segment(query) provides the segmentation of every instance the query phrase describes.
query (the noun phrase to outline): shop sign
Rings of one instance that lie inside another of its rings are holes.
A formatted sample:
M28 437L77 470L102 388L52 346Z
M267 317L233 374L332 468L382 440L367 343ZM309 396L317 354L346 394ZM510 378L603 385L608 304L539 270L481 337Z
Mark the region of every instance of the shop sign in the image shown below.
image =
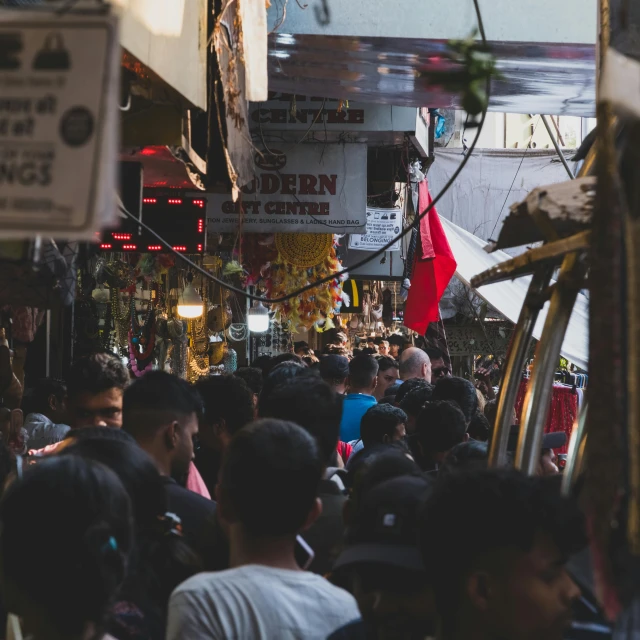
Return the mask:
M40 235L67 238L91 238L100 226L114 219L117 161L117 102L119 94L119 44L115 18L109 15L57 15L52 11L0 10L0 237L24 238Z
M270 130L307 131L311 125L320 132L326 129L330 131L385 132L415 132L417 108L377 104L368 104L312 97L282 93L270 92L268 102L250 104L249 115L249 126L254 130Z
M234 203L231 195L207 194L207 214L209 230L216 232L233 232L238 230L241 220L244 232L352 233L366 230L366 196L367 148L365 144L284 144L269 148L269 152L256 152L254 158L254 179L242 188L242 196Z
M398 209L367 208L366 213L367 217L366 230L366 234L351 234L349 240L349 250L375 251L386 245L399 235L402 230L402 211ZM399 251L401 241L397 240L387 251Z

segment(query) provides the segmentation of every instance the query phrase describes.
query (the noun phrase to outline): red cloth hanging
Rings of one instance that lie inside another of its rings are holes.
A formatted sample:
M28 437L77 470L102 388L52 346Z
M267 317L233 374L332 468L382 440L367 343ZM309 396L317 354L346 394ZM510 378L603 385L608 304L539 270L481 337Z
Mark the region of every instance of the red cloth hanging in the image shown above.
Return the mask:
M567 439L567 443L560 449L555 452L560 453L567 453L569 443L573 427L578 411L578 401L577 394L569 387L554 385L550 404L550 408L544 432L548 433L562 431L566 433ZM520 419L527 387L529 380L524 378L521 382L515 404L516 414Z
M422 335L426 333L429 323L438 321L439 315L439 303L456 269L457 265L435 206L420 221L419 235L420 239L420 247L416 254L410 288L404 314L404 325ZM426 178L419 185L419 210L421 215L432 202Z

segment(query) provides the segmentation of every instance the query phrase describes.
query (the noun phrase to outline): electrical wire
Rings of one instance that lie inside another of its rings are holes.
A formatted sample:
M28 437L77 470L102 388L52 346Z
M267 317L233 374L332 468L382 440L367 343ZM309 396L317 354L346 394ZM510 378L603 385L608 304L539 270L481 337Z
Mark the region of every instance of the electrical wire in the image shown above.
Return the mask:
M540 121L540 115L533 129L528 143L522 156L518 167L511 184L502 206L498 215L496 219L491 233L489 237L490 239L492 237L495 230L512 191L516 180L522 166L524 160L530 147L534 137L536 128Z
M491 86L490 78L486 80L486 90L487 102L478 125L476 135L463 160L444 186L423 212L417 215L412 223L405 228L401 233L389 242L366 258L337 272L320 279L283 296L276 298L266 298L251 294L220 279L210 273L173 248L170 243L163 238L124 207L120 201L119 208L123 214L130 218L152 235L169 250L196 271L206 277L216 282L222 287L248 299L269 304L285 302L330 281L368 264L385 253L391 247L418 227L420 221L426 217L451 187L463 170L473 153L478 142L486 120ZM486 46L486 40L479 7L478 0L474 0L474 4L483 42Z

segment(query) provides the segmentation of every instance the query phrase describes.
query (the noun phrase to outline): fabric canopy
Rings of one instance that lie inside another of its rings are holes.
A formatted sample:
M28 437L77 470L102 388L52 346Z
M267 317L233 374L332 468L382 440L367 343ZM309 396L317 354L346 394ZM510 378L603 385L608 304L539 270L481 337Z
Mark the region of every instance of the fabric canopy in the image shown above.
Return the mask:
M466 285L470 287L470 280L476 275L513 257L500 250L490 254L484 250L487 243L441 216L441 221L457 264L456 276ZM474 292L511 321L517 323L531 280L529 276L519 278L513 281L506 281L481 287ZM589 312L587 296L579 294L570 320L561 351L562 356L584 370L588 370L588 326ZM548 301L541 311L533 333L536 339L540 338L549 305Z

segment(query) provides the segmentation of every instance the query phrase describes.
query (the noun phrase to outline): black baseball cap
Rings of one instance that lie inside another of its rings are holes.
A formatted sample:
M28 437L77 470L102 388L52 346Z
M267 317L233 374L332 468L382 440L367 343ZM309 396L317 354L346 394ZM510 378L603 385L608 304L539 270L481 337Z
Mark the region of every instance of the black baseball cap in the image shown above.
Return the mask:
M339 569L358 564L380 564L417 572L425 571L418 544L419 521L422 507L431 487L431 482L422 476L400 476L381 483L367 492L362 501L347 534L347 545L335 564L334 569Z
M330 380L343 380L349 376L349 361L346 357L338 355L326 355L320 360L319 371L322 378Z
M558 432L545 433L543 437L541 449L557 449L563 447L567 441L567 436L565 432L560 431ZM507 448L508 453L516 451L520 428L519 425L512 425L509 436Z

